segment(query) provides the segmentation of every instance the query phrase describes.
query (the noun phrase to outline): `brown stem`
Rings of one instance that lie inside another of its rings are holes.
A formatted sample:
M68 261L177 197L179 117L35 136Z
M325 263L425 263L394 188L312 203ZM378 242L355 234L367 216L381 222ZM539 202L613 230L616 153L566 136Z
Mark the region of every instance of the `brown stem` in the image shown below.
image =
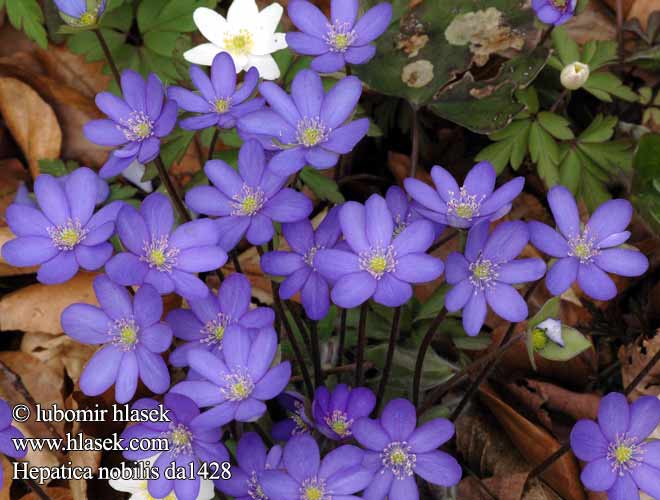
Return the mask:
M110 67L117 85L121 88L121 77L117 66L115 63L108 45L103 35L99 29L95 29L94 32L98 40L103 52L106 59Z
M213 158L213 154L215 150L216 145L219 138L220 130L218 127L216 127L211 141L208 156L208 160L206 161L211 161Z
M623 23L624 19L623 4L623 0L616 0L616 16L617 36L618 52L619 64L623 66L624 58L624 38Z
M181 219L187 222L191 221L192 219L185 206L182 199L168 174L164 164L160 156L158 156L154 161L154 165L156 166L160 180L164 185L169 196L172 200Z
M366 301L361 305L358 334L358 340L356 361L355 380L355 387L358 387L362 385L364 377L364 356L367 338L366 333L366 323L368 311L368 301Z
M239 258L237 252L232 251L230 254L231 259L236 272L239 273L243 273Z
M294 353L301 372L308 396L312 400L314 395L314 390L311 378L300 347L293 331L286 317L283 305L279 296L279 287L276 282L271 281L274 309L279 321L283 326ZM256 246L258 252L261 258L264 252L261 246ZM272 240L269 244L269 250L272 249Z
M419 416L429 409L447 393L451 391L472 373L475 369L492 360L499 357L513 346L520 340L525 337L525 333L520 333L511 339L507 344L502 344L498 349L490 351L490 353L476 359L446 382L436 388L427 399L419 408L418 412Z
M299 314L295 314L290 301L284 301L284 307L290 312L293 319L300 333L308 352L310 355L310 357L313 356L312 351L312 345L309 334Z
M314 367L315 386L318 388L323 385L323 375L321 359L320 341L318 331L318 326L316 321L310 321L311 344L312 348L312 356Z
M564 88L563 90L556 100L553 104L549 111L553 114L557 109L561 102L562 102L569 92L568 88Z
M391 329L387 354L379 387L377 393L377 404L374 413L377 415L382 404L385 391L391 370L394 354L399 337L401 313L401 306L395 308Z
M338 375L340 374L354 372L356 368L356 363L353 363L344 365L332 367L323 371L326 376L331 375ZM370 369L374 367L373 363L369 361L364 361L364 369ZM300 376L291 376L291 382L299 382L304 379Z
M434 337L447 312L443 307L433 320L424 337L420 346L417 356L413 381L413 405L417 407L419 400L424 359Z
M449 233L442 238L436 243L432 245L429 249L427 253L431 253L453 239L460 234L460 230L452 229Z

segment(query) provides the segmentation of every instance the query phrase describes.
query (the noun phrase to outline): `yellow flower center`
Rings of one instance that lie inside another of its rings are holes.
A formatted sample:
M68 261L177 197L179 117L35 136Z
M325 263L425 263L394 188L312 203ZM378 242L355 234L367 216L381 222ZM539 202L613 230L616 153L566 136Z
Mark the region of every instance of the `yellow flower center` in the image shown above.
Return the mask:
M66 246L72 247L79 243L80 239L80 234L76 230L72 228L68 228L63 230L60 235L60 241Z
M302 140L303 144L309 147L316 145L321 140L322 135L319 129L310 127L305 129L302 134Z
M229 99L225 98L220 98L215 101L215 108L216 112L220 114L224 113L228 111L230 106L230 102Z
M236 398L239 399L244 399L248 397L249 396L249 392L248 388L245 383L241 381L237 383L232 386L232 391Z
M225 327L222 325L218 325L213 331L214 336L215 338L218 342L222 341L223 337L224 337Z
M97 16L95 12L88 11L81 15L79 19L81 25L86 26L90 26L96 24L97 20Z
M120 331L120 338L122 343L128 346L135 344L137 340L137 332L134 326L133 327L130 323L123 326Z
M349 37L345 34L337 34L334 38L334 46L338 49L343 49L347 47L349 42Z
M254 45L254 41L251 33L245 29L241 29L237 35L226 35L224 41L226 50L231 53L245 55L250 54Z
M393 465L400 465L405 463L408 457L406 453L402 450L401 449L397 449L390 454L390 459Z
M369 265L370 270L377 274L383 273L387 268L388 262L387 264L387 260L384 256L376 255L370 260Z
M479 280L483 280L488 278L490 274L491 268L490 264L484 261L474 266L473 271L473 276Z
M181 429L177 429L172 432L171 437L172 442L176 447L180 447L188 445L190 441L189 436L187 432Z
M253 196L248 196L243 199L242 204L242 210L246 215L250 215L254 214L257 210L259 204L257 199Z
M163 266L166 260L166 257L163 250L164 249L156 248L150 251L149 260L154 266L159 267Z
M548 342L548 338L544 330L539 328L535 328L532 333L532 343L534 351L539 351L546 347Z
M556 7L561 8L565 8L567 5L567 1L569 0L552 0L553 3Z
M305 496L306 500L321 500L323 496L323 491L319 489L319 488L315 486L310 486L312 487L308 487L305 491Z
M619 464L623 464L627 462L632 458L633 454L633 449L629 446L621 444L615 449L615 458Z
M146 138L150 136L151 132L151 126L149 123L143 122L145 123L140 123L136 125L134 129L134 133L139 137L142 138Z
M574 255L582 259L584 258L588 258L590 255L591 250L589 246L588 245L583 243L578 243L573 249Z
M468 219L472 217L474 213L474 209L471 205L467 204L459 204L455 209L455 211L456 215L462 218Z

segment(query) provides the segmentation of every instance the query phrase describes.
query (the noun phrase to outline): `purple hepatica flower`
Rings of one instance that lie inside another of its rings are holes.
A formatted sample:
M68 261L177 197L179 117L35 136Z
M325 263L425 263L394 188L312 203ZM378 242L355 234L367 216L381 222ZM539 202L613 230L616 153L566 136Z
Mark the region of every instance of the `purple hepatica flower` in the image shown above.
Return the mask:
M269 452L259 435L253 432L249 432L244 434L238 443L236 452L238 467L234 466L231 470L231 478L227 480L216 480L215 485L221 491L236 498L236 500L267 500L259 480L259 476L263 471L279 469L282 458L282 448L278 445L273 446Z
M377 303L390 307L397 307L408 301L412 295L412 283L422 283L432 281L441 275L444 267L442 261L424 253L436 238L431 222L421 220L412 223L402 232L395 237L394 221L385 201L380 195L372 195L364 206L355 202L348 202L343 205L339 213L340 226L350 250L326 249L318 250L314 263L323 276L336 281L331 294L333 302L341 307L348 308L356 307L372 297Z
M363 64L372 59L376 52L375 45L371 43L387 29L392 16L392 7L390 3L381 3L370 9L358 20L359 0L333 0L331 4L331 17L329 21L318 8L306 0L289 1L288 14L294 25L302 32L289 32L286 36L288 46L297 53L316 57L312 60L311 69L323 73L329 73L343 70L345 63L356 64Z
M404 190L397 186L392 186L387 191L385 197L388 208L394 220L394 231L395 237L399 234L411 223L418 220L429 220L420 215L419 213L410 202ZM439 237L445 229L445 226L436 222L429 221L433 223L436 237Z
M154 73L150 74L146 82L139 74L131 70L125 70L121 77L122 99L108 92L102 92L96 96L96 104L109 118L87 122L84 127L84 135L92 142L103 146L124 147L114 150L100 172L101 177L108 178L118 175L136 159L143 165L155 159L160 151L160 140L172 131L176 123L178 109L175 101L164 99L165 93L162 83Z
M188 395L201 407L212 407L194 420L196 425L206 428L216 425L223 425L232 420L248 422L257 420L267 409L263 401L273 399L283 391L289 381L291 373L291 364L287 361L270 368L277 352L277 334L273 328L266 328L261 330L251 343L249 336L237 329L230 330L225 334L223 342L224 361L209 352L199 349L189 351L188 362L192 369L205 379L200 381L183 381L173 387L172 392Z
M139 378L153 393L162 394L169 388L170 382L169 372L161 354L170 347L172 340L172 330L168 325L160 321L163 310L162 298L151 285L144 285L137 291L133 300L125 288L114 283L105 275L96 277L93 284L96 296L101 307L80 303L70 305L62 312L61 321L64 332L72 338L82 343L103 346L90 360L83 371L80 380L80 388L86 395L95 396L102 394L115 383L115 399L120 403L127 403L135 394Z
M489 236L489 221L484 221L471 228L468 234L464 256L455 251L448 256L446 279L449 284L454 285L445 297L445 304L448 311L453 312L463 309L463 326L468 335L473 336L478 334L486 318L488 304L497 315L511 322L520 322L528 317L528 305L512 285L535 281L544 275L546 266L543 260L537 258L515 259L522 251L529 241L529 229L523 221L508 221L500 223Z
M563 24L573 17L577 2L577 0L532 0L532 6L537 15L539 20L547 24L558 25Z
M225 462L230 458L227 450L220 440L222 432L219 425L206 429L197 428L193 422L200 412L196 404L190 398L177 394L169 393L164 396L163 408L169 411L169 422L155 422L149 421L128 427L120 436L127 442L132 438L145 439L168 439L170 448L161 454L152 466L159 470L159 478L148 480L148 493L155 498L166 498L173 490L178 500L196 500L200 489L200 476L193 479L173 480L165 477L165 471L173 462L178 467L188 468L192 462L196 471L200 463ZM153 456L158 453L148 449L147 451L124 451L123 456L129 460L142 460ZM158 403L151 399L141 399L134 403L133 409L155 410L159 407Z
M298 171L308 164L318 169L326 169L334 166L337 162L340 154L345 154L351 151L366 134L369 127L369 120L364 118L344 124L351 116L360 98L362 87L360 80L352 76L341 79L326 95L320 76L312 70L302 70L295 77L292 84L290 96L273 82L264 82L260 84L259 89L271 108L251 113L240 119L238 123L239 131L248 137L257 136L266 148L278 150L268 166L274 172L285 177Z
M289 188L283 188L287 179L267 170L264 150L257 141L252 140L245 143L240 149L238 161L239 169L238 173L222 160L213 160L206 163L204 170L214 186L199 186L192 189L186 194L186 203L196 212L212 216L219 216L215 234L219 234L221 247L228 251L235 247L245 234L250 244L259 245L267 243L274 235L273 221L280 222L296 222L306 218L311 212L313 207L311 202L305 195Z
M236 89L236 72L232 57L227 53L223 52L216 55L212 63L210 79L202 69L197 66L191 66L190 75L194 84L201 94L201 96L181 87L168 87L168 98L175 100L180 108L187 111L201 114L197 116L183 119L180 123L181 128L188 130L199 130L214 126L226 129L234 127L237 119L246 114L257 110L263 107L265 101L261 98L256 98L244 103L252 94L256 86L259 77L258 70L253 67L246 73L243 85Z
M435 189L423 182L413 178L408 178L404 180L405 189L416 203L415 209L424 217L441 224L446 224L456 228L468 228L482 220L497 220L510 211L512 200L522 191L524 184L524 177L515 178L494 191L496 176L495 168L488 162L480 162L469 171L461 189L450 173L439 165L432 168L431 175L435 185Z
M12 409L5 401L0 399L0 453L16 459L20 459L25 457L27 453L27 450L18 451L11 440L13 439L23 439L24 435L12 425ZM3 483L3 468L0 466L0 488Z
M285 391L276 398L277 403L287 412L287 418L273 424L272 435L276 441L288 441L292 436L310 433L315 426L312 420L307 414L306 401L304 397L297 392L289 391Z
M213 220L202 219L182 224L173 231L174 215L170 202L164 194L153 193L143 201L139 211L127 204L117 215L117 230L122 243L127 251L114 256L106 265L106 271L113 281L126 286L147 283L153 285L160 294L177 293L187 299L205 298L209 293L206 284L193 273L216 270L227 262L227 253L217 245L218 237Z
M68 25L79 27L92 26L97 24L99 19L105 10L106 4L106 0L54 0L62 18Z
M632 206L627 200L619 199L607 201L597 208L585 226L581 227L579 215L575 200L569 190L562 186L554 186L548 194L548 201L558 227L559 233L543 223L533 221L529 223L532 244L547 254L560 259L549 269L545 284L552 295L560 295L569 288L576 279L585 293L594 299L601 300L609 300L616 296L617 291L616 286L606 272L629 277L642 275L648 269L649 263L645 255L635 249L613 248L624 243L630 236L630 232L626 231L632 216Z
M582 483L591 491L607 491L608 498L614 500L639 499L639 489L653 498L660 498L660 440L645 441L660 423L660 400L650 396L642 396L629 406L625 396L619 393L610 393L601 400L598 413L598 424L590 420L579 420L571 432L570 440L572 450L579 459L588 462L581 475Z
M320 387L316 390L312 410L317 429L328 438L337 441L349 438L352 434L352 427L354 422L361 418L366 417L372 412L376 404L376 399L372 391L366 387L350 388L344 384L338 384L331 393L326 387Z
M66 282L76 274L80 267L87 270L96 270L103 266L113 254L113 246L106 241L114 234L117 214L124 204L120 202L113 202L94 214L98 193L97 175L88 168L80 168L70 174L63 186L56 178L46 174L38 176L35 183L35 194L39 207L21 203L15 203L8 207L6 213L7 223L17 238L6 243L2 248L3 258L10 264L16 266L26 266L41 265L36 277L41 283L52 284Z
M414 475L417 474L430 483L448 487L457 484L461 478L461 468L455 458L436 449L450 439L454 433L454 425L449 421L442 418L433 419L417 428L417 420L414 406L406 399L394 399L388 403L379 419L362 418L353 425L353 433L356 440L368 450L363 463L378 470L369 486L362 495L365 500L382 500L386 498L393 500L411 500L418 499L419 495Z
M171 326L176 337L186 341L171 353L169 360L172 365L179 367L186 366L188 352L193 349L203 349L221 356L224 335L230 331L237 330L243 335L256 334L256 330L272 326L275 317L272 309L265 307L260 307L250 310L251 294L251 286L249 280L242 274L234 273L228 277L221 283L217 296L211 292L206 298L189 301L190 309L176 309L168 314L167 321Z
M338 220L339 207L333 207L315 232L310 221L306 219L297 223L283 224L282 231L292 251L275 251L267 253L261 258L261 267L266 274L288 277L280 286L279 293L281 298L286 300L291 298L296 292L301 291L302 301L307 316L313 320L320 320L328 314L330 301L329 296L329 285L315 267L314 260L317 251L324 248L333 248L341 235L341 229Z
M330 452L321 460L318 445L310 435L294 436L284 447L282 462L287 471L265 471L261 473L260 480L264 491L270 500L350 500L358 498L354 494L364 489L372 480L373 473L361 465L365 453L355 446L345 445Z

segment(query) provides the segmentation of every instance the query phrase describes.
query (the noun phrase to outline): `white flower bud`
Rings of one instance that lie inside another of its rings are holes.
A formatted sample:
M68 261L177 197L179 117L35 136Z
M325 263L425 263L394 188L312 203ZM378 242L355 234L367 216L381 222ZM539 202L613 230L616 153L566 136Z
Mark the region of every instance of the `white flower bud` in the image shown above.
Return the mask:
M548 338L554 342L564 348L564 341L562 335L562 326L560 320L549 318L538 324L536 328L543 330Z
M561 72L560 79L563 86L567 89L572 90L576 90L582 87L588 79L590 74L589 66L580 62L576 61L564 67Z

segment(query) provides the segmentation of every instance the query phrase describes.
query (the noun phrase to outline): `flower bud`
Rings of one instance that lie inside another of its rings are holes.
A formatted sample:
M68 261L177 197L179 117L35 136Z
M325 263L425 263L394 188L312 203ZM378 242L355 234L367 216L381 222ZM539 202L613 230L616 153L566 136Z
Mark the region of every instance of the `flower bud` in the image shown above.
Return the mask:
M54 0L61 17L67 25L77 28L90 28L96 26L100 17L104 12L106 5L106 0L85 0L81 2L80 0Z
M576 90L582 87L588 79L590 74L589 66L580 62L576 61L564 67L561 72L560 79L563 86L567 89L572 90Z
M544 331L547 337L555 343L564 348L564 341L562 335L562 326L560 320L549 318L538 324L536 328Z

